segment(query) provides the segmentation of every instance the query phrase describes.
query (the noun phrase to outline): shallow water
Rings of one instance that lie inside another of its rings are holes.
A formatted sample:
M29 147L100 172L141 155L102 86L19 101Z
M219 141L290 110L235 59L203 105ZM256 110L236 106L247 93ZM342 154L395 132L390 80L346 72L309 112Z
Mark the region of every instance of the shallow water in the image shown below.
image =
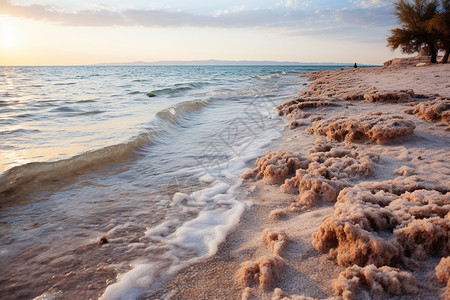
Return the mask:
M69 299L80 298L136 298L146 291L153 290L183 266L213 254L229 229L235 225L247 204L237 196L241 175L251 160L262 154L264 147L280 136L283 125L274 108L300 91L306 81L298 73L332 68L328 67L244 66L144 67L0 67L0 205L0 293L4 299L28 299L44 295L54 295ZM101 246L97 242L104 235L109 242Z

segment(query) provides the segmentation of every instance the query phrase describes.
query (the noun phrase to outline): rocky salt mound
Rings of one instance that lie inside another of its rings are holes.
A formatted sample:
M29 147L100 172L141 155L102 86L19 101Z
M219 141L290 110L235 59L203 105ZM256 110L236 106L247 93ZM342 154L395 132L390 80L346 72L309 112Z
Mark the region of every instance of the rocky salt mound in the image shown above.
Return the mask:
M432 256L446 256L450 254L450 192L432 189L428 190L414 182L410 185L397 185L391 182L377 183L373 186L368 182L342 191L335 205L334 216L327 219L313 236L313 247L320 252L327 253L341 265L345 266L355 264L361 266L372 264L377 266L390 265L408 265L412 260L425 260Z
M313 125L307 132L313 134L326 136L328 140L352 142L359 142L374 141L378 143L382 143L400 137L409 135L414 132L415 126L413 122L406 120L401 116L390 114L384 114L380 112L372 113L349 117L340 115L316 122Z
M294 174L297 169L302 168L306 168L310 161L300 155L282 151L277 151L275 152L267 152L265 156L257 159L256 163L256 168L242 175L241 178L248 179L254 177L257 179L262 179L265 184L278 184L283 183L285 179Z
M262 179L265 184L281 184L280 191L286 194L299 194L297 201L291 205L290 211L305 210L315 205L323 203L334 203L340 191L345 187L352 186L354 181L370 176L373 170L374 162L378 161L378 156L365 151L361 151L356 148L348 147L347 148L330 143L323 143L317 140L315 148L305 157L295 154L281 151L273 152L269 152L263 157L256 161L257 168L243 175L243 178L248 179L253 177L257 179ZM273 213L271 218L276 219L286 214L286 210L280 210Z
M372 298L368 292L381 298L387 294L394 295L417 294L419 290L419 284L416 278L412 275L397 268L393 268L386 266L378 268L376 266L372 265L361 267L355 265L348 268L343 272L339 276L333 283L333 287L336 295L342 296L343 300L362 299L370 299Z
M265 290L271 288L272 284L278 277L280 273L283 266L283 261L281 257L277 255L266 255L268 256L263 256L253 261L247 261L242 264L236 276L236 279L238 283L246 287L249 287L257 285L260 289Z
M276 288L273 293L271 300L318 300L318 298L314 298L308 297L301 295L289 295L283 292L281 289L277 288Z
M325 107L335 107L340 105L332 100L328 101L320 98L303 98L299 97L299 98L292 99L280 105L276 108L278 115L282 116L288 119L293 119L306 118L310 116L310 114L306 112L307 110Z
M450 299L450 257L446 257L441 259L440 263L436 266L435 270L436 276L439 281L444 284L446 284L446 288L442 295L442 298L446 299Z
M283 268L284 262L280 255L286 243L286 238L284 234L280 232L276 232L268 230L264 230L260 241L270 249L271 254L262 256L255 260L251 261L246 261L241 264L241 266L236 275L237 282L245 287L249 288L253 286L258 286L262 290L269 290L273 283L278 277ZM244 293L250 294L252 290L244 290Z
M304 210L316 205L323 203L334 203L340 191L344 188L353 185L353 182L371 175L373 171L374 162L378 161L378 156L353 148L348 149L335 145L317 143L315 149L307 156L311 162L306 169L298 169L294 177L286 180L280 188L282 193L293 194L299 194L297 200L290 208L300 207Z
M262 238L262 242L270 249L273 254L277 255L281 255L281 253L286 244L286 238L284 234L280 232L276 231L271 231L267 229L263 231Z
M450 99L438 97L434 100L417 104L414 109L404 111L409 114L413 114L420 118L433 123L437 123L439 127L440 126L446 126L446 131L450 131Z

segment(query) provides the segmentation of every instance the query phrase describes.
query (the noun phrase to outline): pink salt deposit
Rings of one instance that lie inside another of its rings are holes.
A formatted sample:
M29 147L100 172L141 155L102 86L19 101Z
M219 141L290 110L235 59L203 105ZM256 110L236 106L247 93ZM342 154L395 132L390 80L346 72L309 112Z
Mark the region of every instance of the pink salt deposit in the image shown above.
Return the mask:
M410 273L402 271L399 269L386 266L378 268L373 265L368 265L363 268L355 265L348 268L343 272L339 276L333 283L333 287L336 295L341 295L343 299L348 300L354 299L371 298L368 292L379 297L381 296L388 297L388 295L394 295L417 294L419 290L419 283Z

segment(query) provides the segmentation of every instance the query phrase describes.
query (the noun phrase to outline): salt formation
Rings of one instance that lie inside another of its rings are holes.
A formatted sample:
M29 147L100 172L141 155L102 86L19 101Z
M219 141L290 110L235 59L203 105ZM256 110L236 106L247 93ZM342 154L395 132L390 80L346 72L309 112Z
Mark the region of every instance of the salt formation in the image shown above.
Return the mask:
M251 178L256 176L257 179L263 179L264 183L269 185L276 184L280 184L284 182L284 180L290 176L294 175L296 170L300 168L307 168L309 161L301 156L293 154L288 152L280 151L274 152L267 152L265 156L257 159L256 163L257 167L251 171L241 176L242 178L247 179Z
M278 255L280 255L286 243L286 239L284 234L280 232L275 231L271 231L267 229L263 231L262 238L262 242L269 247L272 253Z
M414 276L407 272L400 271L399 269L386 266L378 268L374 265L370 265L363 267L355 265L341 272L338 278L333 283L333 288L336 295L340 295L346 300L362 298L359 294L365 292L366 289L370 289L373 294L380 296L384 293L393 295L414 294L418 293L418 283Z
M416 94L413 90L394 91L390 89L386 90L379 90L374 86L366 84L361 84L361 79L358 75L357 70L345 70L341 71L333 71L317 73L307 73L308 78L315 81L310 86L310 90L305 90L300 93L300 96L306 98L320 98L329 99L359 101L364 100L370 102L404 102L409 101L415 98L421 98L425 96Z
M434 100L417 104L415 108L410 110L404 111L407 113L416 115L416 116L425 120L431 122L437 123L442 126L447 126L446 129L447 131L450 130L450 99L444 98L439 97Z
M401 167L395 170L394 169L394 174L396 174L402 176L410 176L415 174L416 173L415 169L404 165L404 166Z
M269 215L269 219L276 221L282 219L284 217L288 216L288 211L285 209L274 209L276 210L272 210Z
M241 300L249 300L251 298L252 294L252 289L250 287L246 287L243 292L241 298Z
M288 123L290 124L286 125L291 129L294 129L300 127L308 125L306 124L308 123L297 121L298 120L294 120Z
M236 276L237 281L243 286L248 287L259 284L259 288L263 290L268 290L279 275L283 266L283 259L277 255L271 254L272 255L263 256L255 261L247 261L241 264L241 267L238 272Z
M412 259L424 260L431 256L446 256L450 254L450 191L442 192L443 187L435 187L441 191L433 189L422 189L428 184L420 184L414 181L409 181L409 185L397 185L401 180L371 184L366 182L351 188L344 189L338 196L333 217L326 219L317 232L313 234L313 247L320 252L327 253L341 265L347 265L356 264L360 266L371 264L378 266L394 264L402 262L406 263Z
M326 143L322 144L318 143L315 148L307 157L311 162L307 169L297 169L295 177L285 180L285 182L280 188L282 193L299 194L298 199L294 205L301 206L305 209L322 202L327 203L334 203L340 191L344 188L353 185L351 181L360 179L362 177L367 177L372 174L374 162L378 161L378 157L370 153L353 149L347 149L340 147L335 147L331 144Z
M376 141L378 144L402 136L406 136L412 134L415 128L414 123L396 115L377 113L372 113L350 118L342 115L334 117L314 123L312 128L307 129L309 133L326 136L328 140L352 142Z
M342 189L353 185L352 181L358 180L362 177L367 177L371 175L374 167L374 163L378 161L378 156L372 154L364 151L359 151L355 148L338 147L330 143L325 143L317 142L313 150L308 154L307 158L287 152L280 151L274 152L267 152L265 156L257 159L256 163L257 167L253 170L241 176L246 179L254 177L258 179L263 179L264 184L282 184L280 188L282 193L291 194L299 194L298 200L291 208L292 211L299 205L305 209L322 202L327 203L334 203L339 193ZM271 213L271 218L276 219L286 214L286 211L278 210ZM294 178L288 178L295 174Z
M248 287L259 284L259 288L262 290L268 290L279 275L284 264L284 262L280 255L286 243L286 238L284 234L280 232L265 229L263 232L261 240L270 250L272 254L260 257L258 260L252 261L247 261L241 264L241 266L236 276L236 280L243 286ZM244 295L250 295L250 292L247 288L244 292L242 297L244 298Z
M449 299L450 297L450 255L449 257L443 258L441 260L437 267L435 269L437 279L441 282L445 284L446 284L446 289L443 296L444 299Z
M414 93L413 91L399 92L380 92L376 91L371 93L364 94L364 100L368 102L405 102L409 101L413 98L415 97Z
M271 300L315 300L318 298L305 297L307 296L299 295L292 295L290 296L286 294L279 288L275 288L273 294L271 298Z
M296 119L300 118L304 118L310 115L303 111L310 108L315 108L331 106L340 106L334 102L330 101L325 101L324 99L304 98L296 98L287 101L280 105L276 108L279 115L288 118Z

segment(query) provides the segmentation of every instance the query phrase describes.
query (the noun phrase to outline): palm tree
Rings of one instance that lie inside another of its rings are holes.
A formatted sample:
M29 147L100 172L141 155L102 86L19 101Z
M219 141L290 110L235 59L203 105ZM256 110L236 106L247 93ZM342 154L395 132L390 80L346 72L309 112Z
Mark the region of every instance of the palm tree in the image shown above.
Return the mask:
M443 57L441 63L447 63L448 61L450 49L450 0L441 0L441 7L440 12L427 22L427 30L434 33L438 40L438 48L446 52Z
M436 64L437 60L436 36L427 29L428 23L437 13L439 4L437 0L401 0L394 2L395 14L402 27L391 30L391 35L387 38L388 46L393 50L394 50L400 47L402 52L410 54L417 52L425 45L429 46L431 53L431 62Z

